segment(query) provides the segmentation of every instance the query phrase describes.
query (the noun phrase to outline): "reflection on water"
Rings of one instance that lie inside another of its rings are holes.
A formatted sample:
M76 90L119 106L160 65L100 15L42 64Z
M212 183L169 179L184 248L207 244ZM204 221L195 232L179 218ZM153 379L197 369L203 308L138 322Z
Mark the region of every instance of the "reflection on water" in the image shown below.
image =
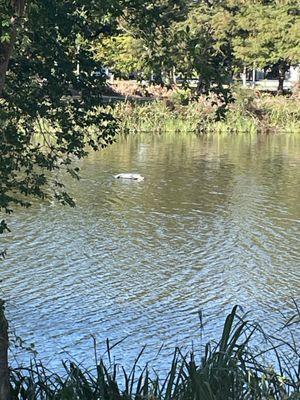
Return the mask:
M115 350L115 355L125 364L131 363L143 344L148 345L145 354L146 359L156 354L161 344L166 345L158 357L158 362L171 352L175 345L200 343L198 311L202 309L208 321L204 332L206 337L216 337L226 312L235 304L241 305L258 319L275 328L279 327L278 312L291 312L292 298L299 299L300 227L300 136L229 136L197 137L192 135L154 136L149 135L126 138L99 154L94 154L82 163L82 180L78 183L73 181L68 184L79 205L75 209L45 204L15 213L12 221L13 235L6 240L10 255L2 268L2 290L8 301L9 317L18 334L29 342L35 342L40 357L54 364L62 358L72 357L85 361L93 355L91 334L95 334L100 344L109 336L112 342L128 337ZM113 175L121 172L137 172L146 177L143 182L113 180Z

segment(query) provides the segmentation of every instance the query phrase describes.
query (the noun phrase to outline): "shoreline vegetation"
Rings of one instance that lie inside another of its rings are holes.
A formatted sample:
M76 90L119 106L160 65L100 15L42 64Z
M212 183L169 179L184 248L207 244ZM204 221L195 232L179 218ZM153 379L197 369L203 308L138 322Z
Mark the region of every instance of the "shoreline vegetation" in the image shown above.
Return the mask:
M240 318L237 305L234 307L224 322L221 338L218 343L210 342L203 347L199 356L194 350L184 355L179 348L175 349L173 359L166 375L163 379L149 366L140 367L140 360L143 353L142 349L131 370L126 370L114 362L111 352L113 347L107 340L107 362L99 361L95 354L95 367L89 370L72 362L63 364L65 372L63 376L52 372L40 363L34 362L28 368L20 367L10 370L11 400L45 400L67 400L71 399L90 400L202 400L252 400L256 399L295 400L300 398L300 355L293 329L299 322L299 310L296 304L296 312L283 327L284 340L265 333L260 326L247 320L247 315ZM274 365L269 365L268 358L274 359Z
M300 99L298 93L288 96L275 96L274 94L257 92L252 89L246 89L236 86L233 91L233 100L227 107L223 117L219 118L219 110L224 106L216 95L194 97L192 90L176 87L169 89L154 86L147 88L128 81L117 81L114 85L109 87L108 93L112 103L110 110L112 114L119 122L120 132L124 134L150 131L155 133L176 132L191 132L199 134L224 133L232 134L243 133L263 133L267 134L286 133L300 133ZM123 101L113 101L114 97L118 100L118 96L123 96Z

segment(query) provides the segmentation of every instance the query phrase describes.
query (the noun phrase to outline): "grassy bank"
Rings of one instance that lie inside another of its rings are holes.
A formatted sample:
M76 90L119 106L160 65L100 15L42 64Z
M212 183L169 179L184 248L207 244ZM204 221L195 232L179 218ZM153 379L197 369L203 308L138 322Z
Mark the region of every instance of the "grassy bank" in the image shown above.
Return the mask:
M142 400L200 400L285 399L295 400L300 398L300 372L298 367L300 356L293 335L289 336L289 341L283 341L266 335L259 327L238 316L236 306L227 317L219 343L208 343L204 348L200 357L192 352L186 355L181 353L180 349L176 349L168 374L164 379L160 379L156 373L147 368L139 368L140 354L131 370L127 371L112 362L109 346L107 352L108 363L98 362L94 370L90 372L73 363L64 365L66 373L63 377L49 371L41 365L34 364L29 368L12 370L11 381L13 389L13 399L31 400L35 399L60 400L127 400L131 399ZM263 361L267 357L273 359L276 366L271 366ZM285 328L296 321L297 317L292 318ZM260 343L260 350L255 347L252 343Z
M120 121L122 133L134 133L144 131L150 131L159 133L175 131L201 133L285 133L300 132L300 102L298 98L279 97L263 94L256 94L251 90L240 90L235 93L235 101L229 107L224 120L217 121L217 110L220 105L216 99L202 97L197 100L191 100L188 92L178 90L166 99L157 100L147 103L131 102L119 103L112 109L113 113Z

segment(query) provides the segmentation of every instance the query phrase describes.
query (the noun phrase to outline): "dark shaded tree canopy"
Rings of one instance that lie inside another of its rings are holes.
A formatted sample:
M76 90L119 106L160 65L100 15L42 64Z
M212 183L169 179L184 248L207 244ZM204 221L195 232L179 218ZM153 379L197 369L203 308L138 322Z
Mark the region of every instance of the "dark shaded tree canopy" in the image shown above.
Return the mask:
M7 2L5 9L7 19L1 21L7 31L1 30L0 58L2 66L7 63L7 70L4 74L0 100L0 155L1 186L0 191L0 209L10 213L14 204L29 206L28 195L43 198L49 196L49 184L57 199L65 203L73 204L71 199L64 190L61 181L46 172L63 168L71 174L77 176L77 169L72 168L72 159L86 156L89 146L96 150L112 143L116 130L116 123L109 114L99 110L104 81L94 73L100 67L94 60L89 43L90 38L97 34L100 25L109 22L110 11L98 2L45 0L27 2Z
M61 0L28 1L20 0L1 1L0 63L0 212L11 213L16 205L28 207L33 196L42 199L54 197L64 204L74 205L73 201L66 191L59 177L59 171L63 169L77 179L79 170L73 164L74 159L85 157L90 148L97 150L111 144L114 140L117 128L116 122L102 106L104 79L94 74L99 67L99 63L95 62L90 46L90 40L112 24L119 11L114 3L105 1ZM0 225L0 234L8 230L4 216Z

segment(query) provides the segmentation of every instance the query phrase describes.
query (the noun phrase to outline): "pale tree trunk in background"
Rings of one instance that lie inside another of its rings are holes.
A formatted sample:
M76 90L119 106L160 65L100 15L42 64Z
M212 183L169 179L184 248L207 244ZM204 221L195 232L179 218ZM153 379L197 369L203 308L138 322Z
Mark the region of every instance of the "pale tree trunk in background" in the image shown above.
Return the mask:
M12 0L11 3L14 15L11 16L11 29L9 33L10 37L8 42L0 43L0 97L2 97L5 83L5 78L8 68L10 58L11 58L18 31L19 24L20 20L23 16L27 0Z
M173 66L172 71L172 76L173 84L177 85L176 84L176 70L175 66Z
M243 87L246 87L247 86L246 81L247 83L247 69L245 66L243 69L243 73L241 74Z
M10 385L10 377L8 365L8 323L5 317L4 310L4 301L0 299L0 400L11 400Z

